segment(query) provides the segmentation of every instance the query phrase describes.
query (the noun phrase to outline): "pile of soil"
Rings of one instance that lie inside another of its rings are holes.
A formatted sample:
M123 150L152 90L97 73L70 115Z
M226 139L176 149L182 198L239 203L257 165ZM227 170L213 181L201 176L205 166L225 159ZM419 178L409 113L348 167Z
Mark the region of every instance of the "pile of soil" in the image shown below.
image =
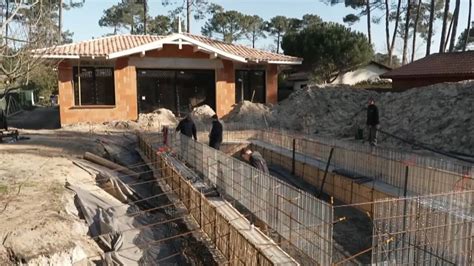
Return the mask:
M271 107L267 105L259 103L253 103L249 101L244 101L235 105L232 111L227 115L223 117L223 120L228 123L238 123L245 124L249 126L259 127L268 123L268 119L271 114L270 109Z
M159 129L164 126L175 126L178 122L177 118L175 116L172 111L169 110L164 108L160 108L151 113L144 114L140 114L137 123L138 123L138 127L142 129L144 128L148 128Z
M445 83L412 89L404 92L396 93L387 92L381 93L359 89L344 85L337 85L320 87L316 86L296 91L291 94L289 98L270 108L264 105L246 102L237 105L226 118L227 123L233 122L262 125L265 117L271 127L280 127L312 134L340 138L354 137L358 128L365 128L367 103L370 98L374 99L379 109L380 117L380 129L407 140L423 143L434 148L468 154L472 154L474 150L474 80L455 83ZM382 136L387 144L400 145L399 141L386 136Z
M63 126L62 130L83 132L84 131L98 132L103 131L107 131L150 130L161 130L162 126L174 127L178 124L178 120L172 111L164 108L160 108L151 113L139 114L139 117L137 121L124 120L120 120L102 123L103 124L87 123L80 123L69 125Z
M202 106L194 108L192 112L191 113L191 117L193 120L198 130L203 130L208 129L211 127L212 121L212 116L216 114L215 112L210 106L206 105L202 105Z

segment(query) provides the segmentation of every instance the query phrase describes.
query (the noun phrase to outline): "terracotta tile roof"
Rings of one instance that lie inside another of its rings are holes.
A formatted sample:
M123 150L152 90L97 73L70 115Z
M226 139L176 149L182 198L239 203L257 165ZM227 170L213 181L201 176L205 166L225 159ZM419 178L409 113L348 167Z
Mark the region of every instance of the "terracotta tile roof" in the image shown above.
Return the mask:
M166 36L140 35L114 35L116 36L111 36L68 44L47 48L35 50L36 54L42 54L50 56L74 56L89 57L93 56L100 57L104 57L109 54L126 50L162 39Z
M111 54L120 52L124 52L130 49L155 42L169 37L174 35L166 36L140 35L116 35L75 43L62 45L49 48L35 50L35 53L40 55L58 58L64 57L65 58L74 56L87 57L106 57ZM182 33L182 36L186 36L192 39L210 46L221 51L244 58L249 61L278 62L291 62L298 63L302 61L300 58L273 53L236 44L231 44L196 35ZM178 39L180 34L176 35Z
M470 51L466 52L457 52L451 53L433 54L388 72L382 75L381 78L428 77L449 77L470 75L474 75L474 51Z
M253 48L242 45L236 44L231 44L216 40L206 37L197 35L189 34L183 34L185 35L202 42L227 52L233 54L243 57L251 61L257 61L255 60L264 61L302 61L302 59L296 57L288 56L282 54L278 54Z

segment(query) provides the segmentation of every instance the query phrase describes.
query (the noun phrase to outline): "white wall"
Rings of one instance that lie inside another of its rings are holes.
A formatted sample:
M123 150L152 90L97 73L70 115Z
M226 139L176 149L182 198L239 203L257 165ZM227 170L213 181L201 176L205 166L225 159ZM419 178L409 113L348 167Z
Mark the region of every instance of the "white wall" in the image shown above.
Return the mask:
M310 83L309 79L308 81L297 81L293 82L293 90L298 90L304 88L305 86L310 84Z
M353 85L359 82L372 79L377 78L381 75L387 72L388 70L377 65L373 64L366 65L368 66L357 68L356 70L340 75L336 78L336 80L329 84L342 84Z

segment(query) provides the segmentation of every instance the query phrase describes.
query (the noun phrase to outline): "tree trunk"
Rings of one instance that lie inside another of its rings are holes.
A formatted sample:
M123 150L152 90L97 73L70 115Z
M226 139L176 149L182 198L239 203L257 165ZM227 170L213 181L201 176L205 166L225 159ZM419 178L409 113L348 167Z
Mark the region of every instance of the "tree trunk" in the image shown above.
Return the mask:
M143 9L144 9L143 16L144 32L145 36L147 33L147 0L143 0L143 6L144 4Z
M453 23L453 19L450 20L449 28L447 34L447 36L450 36L451 34L452 27ZM443 52L445 52L447 47L448 47L449 38L447 37L446 37L444 45L444 49Z
M389 57L388 62L389 66L391 66L392 62L392 51L390 45L390 30L389 28L390 24L389 20L390 12L389 4L389 0L385 0L385 27L386 39L387 53Z
M430 5L430 11L429 24L427 44L426 49L426 56L430 55L431 51L432 38L433 32L434 11L435 7L435 0L431 0Z
M449 46L449 52L453 52L455 44L457 31L457 27L459 18L460 6L460 0L456 0L454 13L453 16L453 25L452 29L450 45Z
M5 26L5 44L7 48L8 46L9 29L9 24L8 22ZM9 13L9 1L6 1L6 6L5 17L5 21L8 20L10 14Z
M392 41L391 43L389 56L390 56L389 60L392 61L391 55L392 57L395 45L395 42L397 34L398 26L400 18L401 0L398 0L397 7L396 15L395 19L395 23L392 37Z
M443 22L441 34L440 45L439 49L439 53L444 53L445 49L445 42L446 34L448 19L449 10L450 0L445 0L445 7L443 17Z
M370 8L371 8L370 4L370 0L366 0L367 17L367 26L368 38L369 44L372 44L371 39L371 12Z
M471 24L472 6L472 0L469 0L468 20L466 36L465 37L465 41L462 50L465 51L469 40L470 34Z
M280 43L280 32L278 32L277 37L277 48L276 53L278 54L279 53Z
M192 0L186 0L186 13L187 25L186 23L187 28L186 29L187 33L190 33L191 26L191 22L192 4Z
M409 0L407 3L406 19L405 26L404 36L403 43L403 52L402 65L403 65L407 64L408 60L407 56L408 44L408 38L410 22L411 1L412 0Z
M417 11L415 20L414 24L413 35L412 49L412 53L411 62L413 62L415 58L416 41L417 29L420 13L421 10L422 0L419 0L418 3Z
M255 48L256 34L254 31L252 34L252 48Z
M61 44L62 42L62 30L63 8L63 0L61 0L59 1L58 18L58 44ZM7 1L8 3L8 0Z

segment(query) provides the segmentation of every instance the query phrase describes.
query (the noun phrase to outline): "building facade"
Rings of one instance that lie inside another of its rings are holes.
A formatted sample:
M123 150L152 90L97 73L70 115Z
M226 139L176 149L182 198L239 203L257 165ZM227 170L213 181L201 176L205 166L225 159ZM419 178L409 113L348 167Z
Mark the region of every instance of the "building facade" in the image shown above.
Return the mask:
M265 103L276 103L278 92L278 66L284 64L301 64L302 59L254 49L245 46L230 44L195 35L179 33L167 36L131 35L121 35L108 37L77 43L36 50L36 56L58 61L58 76L61 125L83 122L99 123L116 120L137 120L139 113L152 112L159 108L167 108L180 115L190 112L194 107L206 104L212 107L220 117L232 110L234 104L242 100Z

